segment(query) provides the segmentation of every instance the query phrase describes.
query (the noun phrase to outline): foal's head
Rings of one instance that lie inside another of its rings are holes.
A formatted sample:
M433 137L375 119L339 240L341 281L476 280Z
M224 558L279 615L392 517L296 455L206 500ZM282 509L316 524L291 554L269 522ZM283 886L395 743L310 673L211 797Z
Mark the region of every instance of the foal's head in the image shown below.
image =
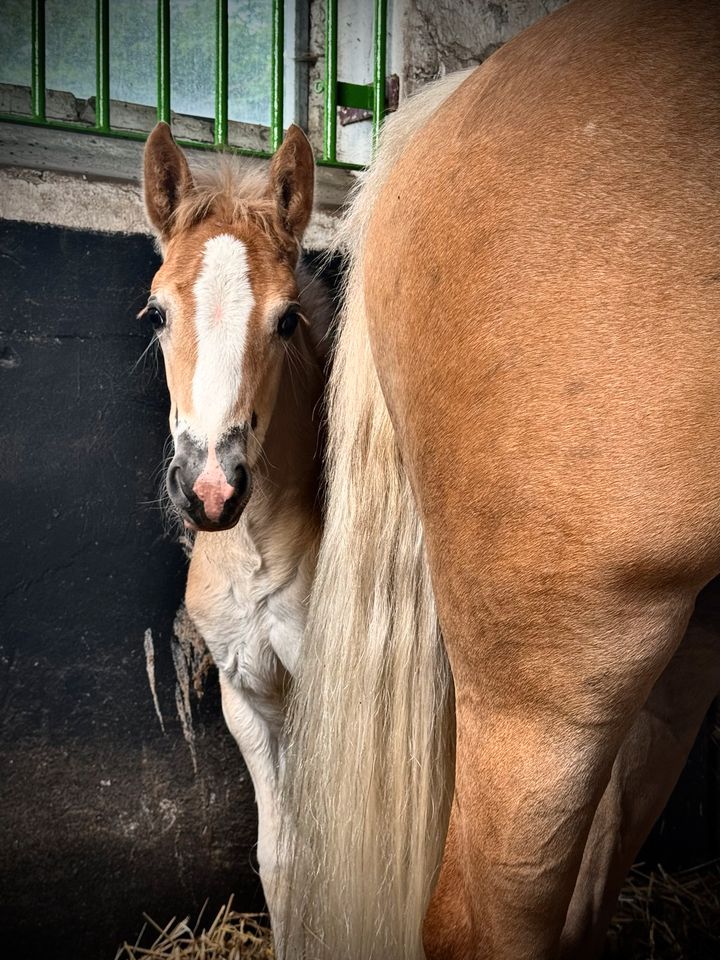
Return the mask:
M299 128L292 125L270 165L269 176L241 175L227 163L195 184L186 159L163 122L152 131L145 150L144 181L146 212L159 240L164 262L152 281L150 298L142 316L153 328L162 349L171 399L170 425L175 453L167 474L167 491L188 527L206 530L226 529L236 524L251 493L252 475L273 410L288 343L304 319L299 313L296 271L300 240L310 218L313 196L314 161L308 140Z

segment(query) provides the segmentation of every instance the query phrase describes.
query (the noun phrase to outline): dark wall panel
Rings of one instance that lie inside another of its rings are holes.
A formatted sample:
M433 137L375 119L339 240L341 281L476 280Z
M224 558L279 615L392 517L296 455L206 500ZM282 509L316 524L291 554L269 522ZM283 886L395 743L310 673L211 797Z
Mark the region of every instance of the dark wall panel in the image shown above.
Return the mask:
M0 505L0 916L4 947L16 957L113 957L117 942L138 932L143 910L163 921L198 910L207 896L216 904L233 892L242 908L259 909L263 901L251 858L256 826L252 788L238 752L221 719L217 686L211 675L203 700L192 699L195 766L176 708L177 675L172 656L173 622L183 591L186 562L181 550L165 532L156 500L166 430L166 387L151 355L135 366L148 341L148 331L136 319L158 259L148 238L93 234L18 223L0 223ZM157 694L166 732L161 729L150 691L144 642L147 629L153 637Z

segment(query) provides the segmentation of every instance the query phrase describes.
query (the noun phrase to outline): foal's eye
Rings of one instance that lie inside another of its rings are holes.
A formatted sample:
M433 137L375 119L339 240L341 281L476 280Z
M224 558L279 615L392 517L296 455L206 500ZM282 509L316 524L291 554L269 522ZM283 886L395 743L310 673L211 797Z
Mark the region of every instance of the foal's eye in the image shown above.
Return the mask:
M152 326L155 331L159 331L166 325L166 320L165 311L158 305L153 303L148 305L145 312L145 317Z
M280 337L284 339L289 339L295 331L299 321L299 315L296 309L290 307L280 318L277 325L277 331Z

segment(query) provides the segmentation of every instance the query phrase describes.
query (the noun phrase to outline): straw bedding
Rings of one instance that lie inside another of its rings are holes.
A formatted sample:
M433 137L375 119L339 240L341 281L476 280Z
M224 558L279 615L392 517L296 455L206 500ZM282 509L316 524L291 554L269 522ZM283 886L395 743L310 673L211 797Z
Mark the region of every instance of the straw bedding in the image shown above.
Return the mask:
M672 875L660 868L648 873L635 869L624 888L618 911L609 930L606 960L716 960L720 955L720 861L689 871ZM236 912L231 898L212 919L201 916L192 924L189 919L178 921L174 918L162 927L146 916L144 926L135 944L125 943L117 952L115 960L274 960L272 939L265 915Z
M203 921L203 912L192 925L189 918L179 921L174 918L162 927L146 915L145 923L135 944L125 943L118 951L114 960L274 960L271 932L267 926L266 915L241 913L233 910L232 896L211 921Z
M660 867L648 874L636 868L625 884L617 911L610 928L606 954L609 960L717 960L720 955L720 860L702 867L675 874L668 874Z

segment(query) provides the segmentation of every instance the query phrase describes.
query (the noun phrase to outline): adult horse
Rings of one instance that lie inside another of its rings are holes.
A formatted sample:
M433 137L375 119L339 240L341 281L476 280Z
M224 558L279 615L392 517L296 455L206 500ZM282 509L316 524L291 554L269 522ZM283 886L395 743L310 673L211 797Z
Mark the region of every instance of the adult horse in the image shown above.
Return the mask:
M314 591L295 709L295 754L286 788L292 794L293 889L285 956L408 960L426 953L432 958L588 958L598 953L620 882L672 787L720 678L720 644L700 591L720 570L720 6L701 0L576 0L501 49L475 72L427 91L392 120L346 226L352 265L332 389L329 513ZM451 691L433 603L454 679L456 752L453 778ZM441 870L437 873L452 785L454 790Z

